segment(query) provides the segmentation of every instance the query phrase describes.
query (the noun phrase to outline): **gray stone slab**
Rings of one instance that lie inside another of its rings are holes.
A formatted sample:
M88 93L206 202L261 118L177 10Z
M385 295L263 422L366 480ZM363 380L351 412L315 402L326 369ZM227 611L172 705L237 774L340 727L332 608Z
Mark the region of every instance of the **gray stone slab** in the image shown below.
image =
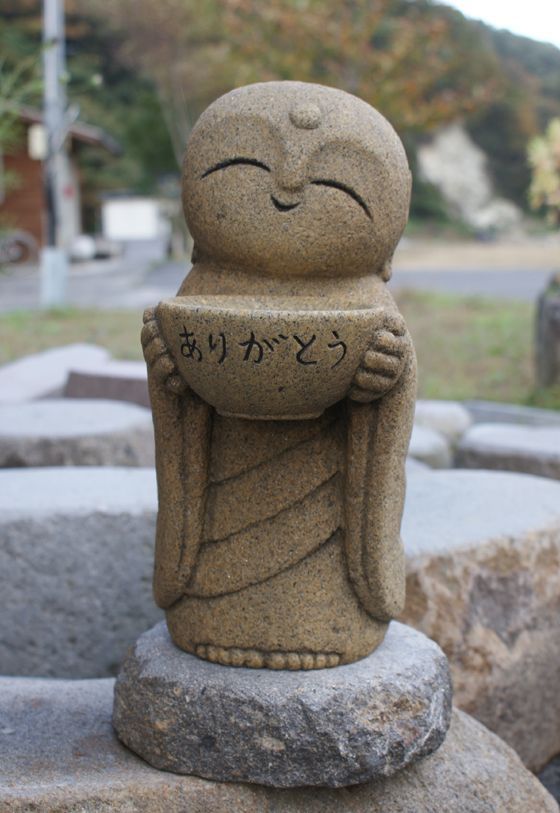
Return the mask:
M154 464L154 442L151 412L139 406L116 401L94 400L73 400L63 398L4 405L0 405L0 467L14 467L102 465L147 467Z
M151 580L157 504L155 474L152 469L116 468L67 468L0 470L0 674L69 677L95 677L115 674L126 650L142 631L162 617L151 596Z
M76 343L48 350L21 358L0 368L0 403L18 403L29 400L48 397L62 392L66 382L69 370L75 365L85 367L109 360L110 354L105 349L94 345Z
M411 457L424 463L432 468L449 468L452 463L452 456L450 443L441 433L431 428L415 424L413 428L408 454Z
M505 403L479 400L468 400L464 402L475 423L510 423L531 426L560 426L560 411L550 410Z
M457 464L466 468L480 468L523 472L556 479L560 479L560 427L526 426L514 426L510 424L489 423L474 425L463 437L457 451Z
M125 660L115 688L114 726L121 740L153 766L178 773L192 774L219 781L245 781L275 787L323 786L340 787L390 775L436 750L444 739L450 719L452 693L446 657L434 643L410 628L393 622L383 643L368 657L354 663L333 668L293 671L228 667L204 661L175 647L163 622L142 635Z
M445 437L450 444L455 444L472 424L472 417L466 408L458 402L451 401L419 399L416 404L414 421L416 425L437 431Z
M130 402L149 408L150 402L148 390L146 364L142 361L126 361L112 359L94 366L76 367L70 369L63 396L71 398L98 398Z
M438 642L449 658L453 678L456 704L475 716L516 749L530 769L538 770L560 751L560 696L558 689L560 662L560 595L558 577L560 570L560 482L528 475L500 472L456 470L441 472L410 472L402 530L407 558L407 602L403 619Z
M0 678L0 811L9 813L222 813L411 813L558 813L558 806L534 777L524 769L514 752L477 722L455 710L448 736L439 751L392 776L347 789L308 788L284 790L245 784L225 784L155 770L119 743L111 727L113 680L65 681Z

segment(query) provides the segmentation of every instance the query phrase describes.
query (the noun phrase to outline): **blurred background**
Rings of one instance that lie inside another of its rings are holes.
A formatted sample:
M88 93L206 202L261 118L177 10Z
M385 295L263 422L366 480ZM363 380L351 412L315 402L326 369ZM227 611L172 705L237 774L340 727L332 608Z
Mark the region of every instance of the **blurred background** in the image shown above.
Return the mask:
M0 0L0 364L76 341L100 345L117 359L140 359L138 335L141 309L175 292L189 266L190 246L179 202L179 168L185 141L200 112L219 95L241 84L274 79L295 79L333 85L352 92L378 108L393 123L405 145L414 176L410 223L397 253L391 285L415 339L420 363L420 395L428 398L489 400L560 409L560 131L560 47L546 40L560 32L560 14L551 3L531 3L525 13L506 2L456 2L465 13L484 17L494 25L466 16L456 7L428 0L113 0L44 0Z

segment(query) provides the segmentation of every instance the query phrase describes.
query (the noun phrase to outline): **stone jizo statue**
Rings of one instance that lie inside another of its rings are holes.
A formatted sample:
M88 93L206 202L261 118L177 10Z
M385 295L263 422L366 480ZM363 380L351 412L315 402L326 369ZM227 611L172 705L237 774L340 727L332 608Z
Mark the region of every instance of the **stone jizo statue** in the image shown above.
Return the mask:
M240 88L218 99L200 118L190 137L184 162L183 189L185 216L194 241L193 266L176 296L147 311L142 335L155 427L159 500L154 585L156 601L165 611L172 640L184 650L220 664L278 669L317 669L355 661L371 653L383 640L389 621L403 610L404 558L399 533L405 486L405 460L412 424L415 393L415 356L407 328L387 288L393 254L407 220L411 180L403 145L388 122L369 105L343 91L295 82L272 82Z

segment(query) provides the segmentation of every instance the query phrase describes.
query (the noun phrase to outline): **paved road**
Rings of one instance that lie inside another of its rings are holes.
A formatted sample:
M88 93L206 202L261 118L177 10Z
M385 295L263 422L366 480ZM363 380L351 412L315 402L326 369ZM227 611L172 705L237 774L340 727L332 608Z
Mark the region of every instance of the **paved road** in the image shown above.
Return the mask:
M175 293L188 267L187 263L162 262L153 268L154 258L134 252L120 259L74 266L70 275L67 300L69 305L80 307L125 308L141 309ZM492 298L534 301L550 276L550 272L541 270L448 270L397 270L390 284L393 291L408 289L483 296ZM15 268L0 274L0 312L22 309L34 309L39 307L39 278L37 270L32 268Z
M390 284L392 290L407 289L441 292L455 294L483 296L493 298L527 301L534 301L545 286L551 275L551 271L514 269L510 270L455 270L451 271L433 270L400 271L396 268Z

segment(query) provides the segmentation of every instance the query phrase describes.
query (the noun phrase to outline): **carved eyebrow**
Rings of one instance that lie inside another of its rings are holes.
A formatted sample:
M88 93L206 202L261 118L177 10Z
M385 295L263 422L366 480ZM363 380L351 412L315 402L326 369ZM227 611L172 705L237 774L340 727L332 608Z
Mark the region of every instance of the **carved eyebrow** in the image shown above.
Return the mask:
M312 184L317 185L331 187L344 192L354 199L363 210L369 219L372 220L372 216L368 206L360 195L352 188L340 182L331 180L318 179L311 181Z
M241 157L234 157L236 158L227 159L216 164L205 171L201 176L202 179L219 170L236 165L248 165L255 166L264 170L270 173L270 168L262 162L256 159Z

